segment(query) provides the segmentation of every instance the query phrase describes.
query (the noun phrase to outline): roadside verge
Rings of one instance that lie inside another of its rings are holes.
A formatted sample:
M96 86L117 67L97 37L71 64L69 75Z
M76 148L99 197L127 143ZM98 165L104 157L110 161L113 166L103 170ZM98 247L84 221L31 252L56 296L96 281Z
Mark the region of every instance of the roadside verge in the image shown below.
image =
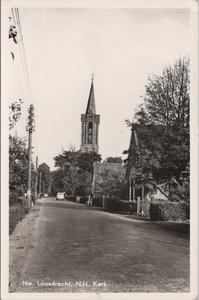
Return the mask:
M9 291L10 293L14 292L17 287L21 277L24 264L26 258L30 249L34 247L36 237L37 229L37 223L38 217L40 213L40 207L36 205L37 206L33 206L31 212L24 217L17 225L12 233L9 238Z

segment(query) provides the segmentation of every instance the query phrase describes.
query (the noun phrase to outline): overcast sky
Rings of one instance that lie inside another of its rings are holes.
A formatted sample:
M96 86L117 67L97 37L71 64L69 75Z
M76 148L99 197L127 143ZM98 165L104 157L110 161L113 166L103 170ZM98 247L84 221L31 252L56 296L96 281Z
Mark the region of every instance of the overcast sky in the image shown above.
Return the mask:
M160 74L166 65L173 64L176 59L190 54L190 16L188 10L114 9L97 9L37 8L20 8L19 10L32 93L35 109L36 129L33 140L34 151L39 157L39 163L45 162L53 169L54 164L53 157L60 153L62 149L67 150L70 144L75 144L77 151L80 147L81 127L81 113L85 113L91 81L91 73L95 72L94 85L97 114L101 115L101 122L99 130L99 152L103 158L110 156L122 156L122 151L128 149L130 136L130 132L125 123L125 119L132 119L135 108L141 103L148 75L153 73ZM26 135L24 124L26 113L24 110L21 120L15 128L22 136ZM26 110L26 102L23 107Z

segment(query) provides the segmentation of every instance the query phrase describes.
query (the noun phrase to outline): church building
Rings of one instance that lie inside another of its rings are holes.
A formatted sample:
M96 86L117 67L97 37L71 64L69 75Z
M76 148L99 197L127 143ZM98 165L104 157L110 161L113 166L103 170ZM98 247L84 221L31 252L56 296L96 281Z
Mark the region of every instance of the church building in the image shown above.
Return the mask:
M98 137L99 133L100 115L96 113L95 98L94 93L94 89L93 76L92 79L90 91L86 110L85 114L81 114L81 142L80 151L84 153L87 152L94 152L98 153L99 151Z

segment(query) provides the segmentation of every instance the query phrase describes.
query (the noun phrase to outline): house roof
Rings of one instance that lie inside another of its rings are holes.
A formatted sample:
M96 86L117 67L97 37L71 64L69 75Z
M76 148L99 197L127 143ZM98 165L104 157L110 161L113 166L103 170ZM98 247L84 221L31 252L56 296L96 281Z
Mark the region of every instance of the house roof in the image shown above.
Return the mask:
M135 153L138 152L138 147L139 147L137 134L136 129L135 130L132 126L131 132L130 145L129 144L128 155L127 162L126 175L125 177L127 181L131 176L131 173L132 169L135 164Z
M124 166L121 165L121 163L112 163L104 162L102 163L98 162L94 162L93 165L93 182L96 182L103 173L108 170L108 171L112 171L115 172L120 171L124 173L125 176L125 170Z
M152 132L154 131L152 130L162 130L162 128L166 127L163 125L157 125L151 124L147 125L133 124L131 130L131 134L130 143L128 151L127 165L126 172L126 180L129 180L131 177L133 172L134 173L135 173L136 165L136 160L139 156L139 137L143 134L141 133L147 129Z

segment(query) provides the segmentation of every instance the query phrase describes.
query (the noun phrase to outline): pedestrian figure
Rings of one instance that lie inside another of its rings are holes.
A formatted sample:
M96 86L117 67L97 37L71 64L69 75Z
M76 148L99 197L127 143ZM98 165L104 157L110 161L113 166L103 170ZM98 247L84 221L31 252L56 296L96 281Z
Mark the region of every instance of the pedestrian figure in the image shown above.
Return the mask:
M92 200L90 194L88 197L88 202L87 200L88 206L92 206Z

